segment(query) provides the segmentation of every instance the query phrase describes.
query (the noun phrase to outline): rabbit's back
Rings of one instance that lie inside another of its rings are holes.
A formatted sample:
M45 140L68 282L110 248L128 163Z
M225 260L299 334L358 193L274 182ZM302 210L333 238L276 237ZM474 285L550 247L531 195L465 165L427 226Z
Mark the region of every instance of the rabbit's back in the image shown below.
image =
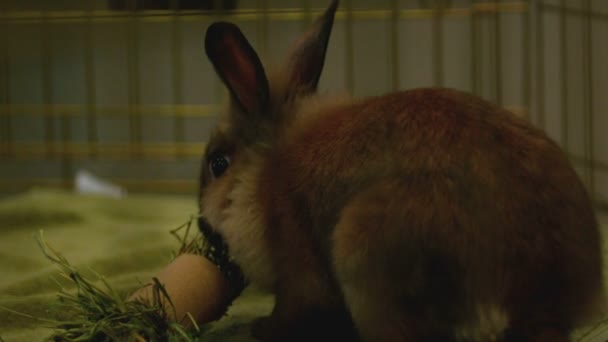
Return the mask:
M587 193L567 159L555 143L523 120L477 97L446 89L420 89L370 99L355 104L332 107L294 132L276 155L273 165L316 229L320 244L332 248L333 263L348 301L349 281L355 279L356 260L362 260L360 266L364 271L356 281L367 283L366 277L374 278L373 292L385 292L374 301L405 302L427 298L424 307L430 317L444 317L447 325L462 326L464 337L469 333L466 321L459 322L457 313L477 319L491 311L504 326L562 325L568 331L601 297L601 257L597 224ZM405 272L410 269L430 268L415 275ZM385 289L403 289L391 296ZM382 276L375 272L367 273L373 268L384 271ZM543 323L528 318L536 314ZM355 291L359 297L367 287ZM417 260L422 264L412 265L411 260ZM435 302L429 298L447 299Z
M281 174L280 179L289 179L289 187L312 203L319 202L330 212L339 212L349 197L383 178L399 178L415 182L439 176L450 181L452 193L463 206L468 202L478 213L483 206L504 210L520 210L530 216L540 208L571 207L591 218L592 231L596 232L594 216L585 189L561 149L542 132L514 115L480 98L449 89L418 89L369 99L351 104L328 106L312 119L303 118L305 124L295 125L268 162L274 174ZM534 212L530 206L536 203Z

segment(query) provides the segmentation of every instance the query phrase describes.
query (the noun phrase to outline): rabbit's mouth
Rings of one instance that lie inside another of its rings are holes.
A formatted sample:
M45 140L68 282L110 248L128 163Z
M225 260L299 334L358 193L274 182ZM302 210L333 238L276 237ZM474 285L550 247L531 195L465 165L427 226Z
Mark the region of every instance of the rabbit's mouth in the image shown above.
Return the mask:
M198 221L198 227L204 238L203 255L216 265L227 279L232 291L232 298L236 298L240 294L247 284L240 266L236 263L234 259L230 257L228 246L223 236L216 231L203 216L199 216Z

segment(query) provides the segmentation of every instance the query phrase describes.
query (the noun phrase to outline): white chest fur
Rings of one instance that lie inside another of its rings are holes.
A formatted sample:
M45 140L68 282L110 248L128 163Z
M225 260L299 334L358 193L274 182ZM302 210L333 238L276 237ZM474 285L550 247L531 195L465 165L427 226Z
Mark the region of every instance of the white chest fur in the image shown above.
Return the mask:
M221 222L217 228L226 240L230 250L230 254L241 267L247 279L262 289L270 290L275 280L274 272L270 256L268 243L265 238L266 228L263 217L263 212L257 199L258 178L261 170L261 162L253 161L249 167L236 175L234 185L228 195L228 200L232 203L223 211Z

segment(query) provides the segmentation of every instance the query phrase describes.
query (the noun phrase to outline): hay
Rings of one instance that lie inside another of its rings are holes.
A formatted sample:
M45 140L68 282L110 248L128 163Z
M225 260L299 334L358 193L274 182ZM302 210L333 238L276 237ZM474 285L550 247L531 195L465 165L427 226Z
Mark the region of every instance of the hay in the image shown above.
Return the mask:
M76 288L69 289L58 281L60 288L58 295L58 301L59 309L68 313L68 318L64 320L51 320L35 318L47 322L55 332L47 339L53 341L148 341L152 340L173 341L196 341L201 332L198 326L193 322L194 329L190 331L185 330L179 323L171 319L167 310L174 310L171 299L158 279L153 278L153 299L151 303L127 300L129 294L116 292L111 285L98 273L95 280L86 277L64 257L50 246L44 239L42 231L37 235L37 241L44 255L59 268L61 278ZM170 303L169 308L162 303Z
M194 329L188 330L172 318L175 314L171 315L167 310L175 311L171 298L157 278L152 278L152 302L129 300L129 293L119 293L106 280L103 276L91 269L87 270L93 277L83 275L83 272L74 266L60 253L51 247L44 239L43 230L36 235L36 240L44 256L59 269L59 277L53 279L59 288L55 311L61 312L63 317L56 319L42 318L7 308L3 309L17 315L42 322L54 331L46 340L53 341L168 341L182 342L197 341L201 332L195 321L189 317ZM191 235L191 227L195 217L170 232L179 241L179 248L173 254L173 258L184 253L202 254L209 248L200 234ZM141 287L150 286L143 283Z

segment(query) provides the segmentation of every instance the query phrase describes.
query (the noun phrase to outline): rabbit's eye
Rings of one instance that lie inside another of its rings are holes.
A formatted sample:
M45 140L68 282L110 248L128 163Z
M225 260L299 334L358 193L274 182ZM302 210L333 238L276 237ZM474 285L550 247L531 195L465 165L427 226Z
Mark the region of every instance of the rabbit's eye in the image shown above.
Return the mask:
M218 178L225 173L228 168L230 164L230 159L228 156L221 154L213 154L209 160L209 169L214 178Z

